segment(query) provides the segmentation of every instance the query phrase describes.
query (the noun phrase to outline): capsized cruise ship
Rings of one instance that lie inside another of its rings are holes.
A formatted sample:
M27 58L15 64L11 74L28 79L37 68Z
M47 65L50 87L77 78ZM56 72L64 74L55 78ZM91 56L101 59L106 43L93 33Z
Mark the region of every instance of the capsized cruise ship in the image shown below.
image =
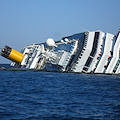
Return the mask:
M61 40L55 41L51 38L48 38L46 42L44 43L36 44L32 44L25 47L24 48L21 53L13 49L8 46L4 46L1 51L1 56L11 60L12 61L11 66L15 68L25 69L44 70L52 71L69 72L98 73L102 73L119 74L120 72L120 29L116 35L114 35L109 33L105 33L101 31L88 31L76 34L70 35L72 36L63 37Z

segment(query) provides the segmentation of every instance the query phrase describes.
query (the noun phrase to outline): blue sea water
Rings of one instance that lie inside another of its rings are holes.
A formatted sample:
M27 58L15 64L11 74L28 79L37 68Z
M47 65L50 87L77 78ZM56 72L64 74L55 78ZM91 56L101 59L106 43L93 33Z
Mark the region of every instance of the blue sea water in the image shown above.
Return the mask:
M120 120L120 75L113 75L93 74L83 74L69 73L47 72L22 71L2 71L1 69L0 74L0 120Z

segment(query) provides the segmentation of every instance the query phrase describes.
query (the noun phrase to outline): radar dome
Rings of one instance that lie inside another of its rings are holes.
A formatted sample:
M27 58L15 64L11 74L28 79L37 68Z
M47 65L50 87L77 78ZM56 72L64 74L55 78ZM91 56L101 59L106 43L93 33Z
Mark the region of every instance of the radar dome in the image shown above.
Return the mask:
M55 43L53 39L52 38L48 38L46 42L47 46L51 47L55 46Z
M66 37L65 40L66 42L70 42L69 41Z

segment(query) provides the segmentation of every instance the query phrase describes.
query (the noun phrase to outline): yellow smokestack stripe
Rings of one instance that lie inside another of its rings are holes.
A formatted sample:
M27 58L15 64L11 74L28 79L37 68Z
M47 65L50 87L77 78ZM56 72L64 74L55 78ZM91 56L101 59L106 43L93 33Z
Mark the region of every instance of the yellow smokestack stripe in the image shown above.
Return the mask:
M20 63L23 59L24 55L21 53L13 49L12 48L10 55L9 53L8 59L9 59L15 62Z

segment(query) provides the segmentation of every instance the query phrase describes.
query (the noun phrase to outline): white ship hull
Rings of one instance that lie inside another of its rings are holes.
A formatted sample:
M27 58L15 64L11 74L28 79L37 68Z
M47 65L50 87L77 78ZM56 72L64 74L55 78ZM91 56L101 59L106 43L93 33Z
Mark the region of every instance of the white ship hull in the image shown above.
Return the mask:
M119 74L120 72L120 31L118 31L117 35L114 35L109 33L105 33L101 31L93 31L91 32L85 32L77 34L73 34L72 36L65 37L58 41L54 41L53 39L48 39L46 43L34 44L24 47L23 52L24 53L18 53L11 48L6 46L2 49L1 54L3 56L13 61L10 66L21 68L33 69L38 70L53 70L57 71L74 72L95 73L112 73Z

